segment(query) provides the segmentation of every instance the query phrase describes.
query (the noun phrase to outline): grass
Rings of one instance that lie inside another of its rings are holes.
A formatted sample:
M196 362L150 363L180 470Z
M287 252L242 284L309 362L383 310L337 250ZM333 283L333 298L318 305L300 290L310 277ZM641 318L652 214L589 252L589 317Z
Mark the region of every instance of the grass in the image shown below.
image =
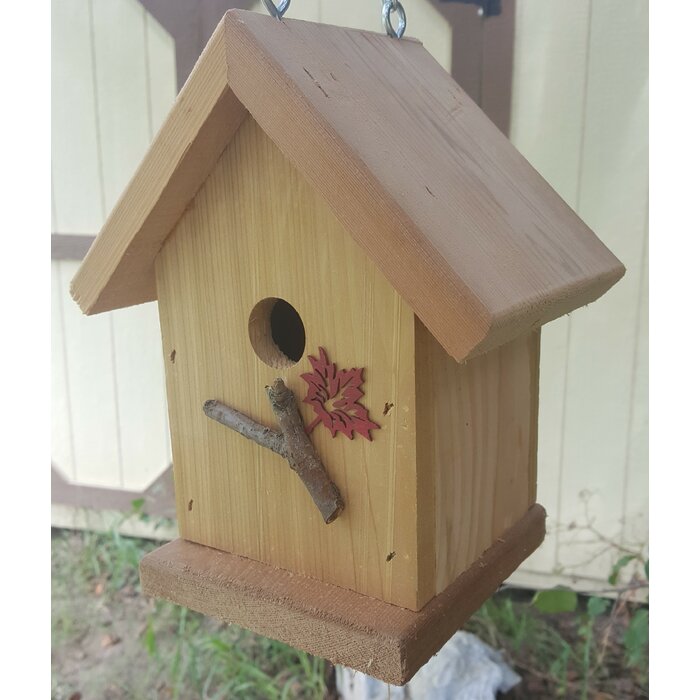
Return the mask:
M200 615L179 607L160 602L149 619L142 642L149 657L171 688L173 697L195 697L214 698L247 697L273 700L279 698L323 698L326 690L324 661L274 641L258 636L234 626L218 626Z
M617 700L648 697L648 631L634 629L649 617L645 607L629 603L626 599L608 600L597 597L578 596L576 608L568 613L543 614L532 603L532 594L510 590L495 594L464 626L495 648L503 650L508 661L524 679L523 684L513 691L513 698L537 697L608 700Z
M204 698L317 699L328 697L326 679L333 670L327 662L276 642L165 602L146 599L140 593L137 562L159 543L121 536L115 528L107 533L52 531L52 697L56 700L98 697L110 700L152 698L159 700ZM569 612L545 615L532 604L532 595L512 590L495 594L464 626L495 648L503 650L507 659L523 677L523 683L509 694L509 698L567 698L604 700L648 697L648 611L622 598L613 601L578 596Z
M121 536L117 531L101 534L86 532L54 531L52 537L52 697L56 700L84 697L188 699L192 698L317 699L325 697L328 666L325 661L234 626L224 625L184 608L161 601L148 600L139 595L138 562L143 555L157 546L154 542Z

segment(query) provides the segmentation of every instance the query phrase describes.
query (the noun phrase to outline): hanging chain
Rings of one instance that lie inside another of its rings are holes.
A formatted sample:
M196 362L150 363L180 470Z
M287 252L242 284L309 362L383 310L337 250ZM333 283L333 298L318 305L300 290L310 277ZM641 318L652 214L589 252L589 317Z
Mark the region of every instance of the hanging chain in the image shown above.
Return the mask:
M382 19L384 27L388 36L392 38L400 39L404 34L406 27L406 16L404 8L399 0L383 0L382 7ZM391 17L395 12L398 19L398 25L395 29L392 24Z
M399 39L403 36L406 28L406 15L403 6L399 0L382 0L382 19L385 30L389 37ZM290 6L291 0L280 0L279 4L276 4L275 0L261 0L271 16L281 20ZM393 14L397 14L398 24L394 29L391 17Z
M273 0L262 0L264 5L270 14L272 16L279 20L281 20L283 16L289 7L291 0L281 0L278 6Z

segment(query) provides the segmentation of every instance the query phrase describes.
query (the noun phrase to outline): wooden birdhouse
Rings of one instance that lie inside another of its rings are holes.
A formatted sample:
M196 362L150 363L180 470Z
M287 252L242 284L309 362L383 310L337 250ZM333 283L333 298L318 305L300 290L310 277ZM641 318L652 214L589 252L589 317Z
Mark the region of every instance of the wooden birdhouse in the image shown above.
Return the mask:
M223 18L140 166L73 280L72 294L85 313L93 314L158 299L163 344L180 538L143 559L143 590L243 626L395 683L404 683L543 540L545 511L536 504L539 327L603 295L623 274L625 269L417 41L233 10Z

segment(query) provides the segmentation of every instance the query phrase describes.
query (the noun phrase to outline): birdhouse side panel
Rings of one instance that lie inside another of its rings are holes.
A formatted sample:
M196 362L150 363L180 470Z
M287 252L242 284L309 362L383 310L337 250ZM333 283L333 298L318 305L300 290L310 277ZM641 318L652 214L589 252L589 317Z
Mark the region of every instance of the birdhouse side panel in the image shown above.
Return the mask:
M184 538L306 575L411 609L421 608L420 578L431 574L435 556L420 557L415 447L414 314L339 223L329 208L249 116L159 253L156 269L165 361L179 527ZM299 477L282 457L206 417L202 403L213 398L272 428L279 428L264 388L279 376L295 394L311 440L346 505L338 520L326 525ZM353 394L330 390L329 401L307 403L316 369L352 377ZM367 413L349 426L332 422L328 416L336 409L361 417L362 407Z
M416 334L418 450L419 473L435 470L435 518L436 594L441 592L526 514L536 497L536 464L539 375L539 329L461 365L448 355L421 323L416 321Z

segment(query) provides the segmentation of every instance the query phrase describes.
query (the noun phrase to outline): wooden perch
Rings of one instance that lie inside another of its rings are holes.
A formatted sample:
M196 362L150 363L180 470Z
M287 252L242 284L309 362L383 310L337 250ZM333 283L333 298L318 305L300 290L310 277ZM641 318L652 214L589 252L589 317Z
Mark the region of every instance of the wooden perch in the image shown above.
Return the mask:
M287 454L284 435L280 432L261 424L242 413L216 400L207 400L202 407L207 416L228 427L259 444L286 458Z
M280 425L281 432L263 425L240 412L216 400L209 400L204 403L203 410L207 416L261 445L286 458L292 468L300 477L323 517L326 524L333 522L343 510L344 503L337 487L330 479L306 432L294 395L281 378L277 378L271 387L266 388L272 409Z

